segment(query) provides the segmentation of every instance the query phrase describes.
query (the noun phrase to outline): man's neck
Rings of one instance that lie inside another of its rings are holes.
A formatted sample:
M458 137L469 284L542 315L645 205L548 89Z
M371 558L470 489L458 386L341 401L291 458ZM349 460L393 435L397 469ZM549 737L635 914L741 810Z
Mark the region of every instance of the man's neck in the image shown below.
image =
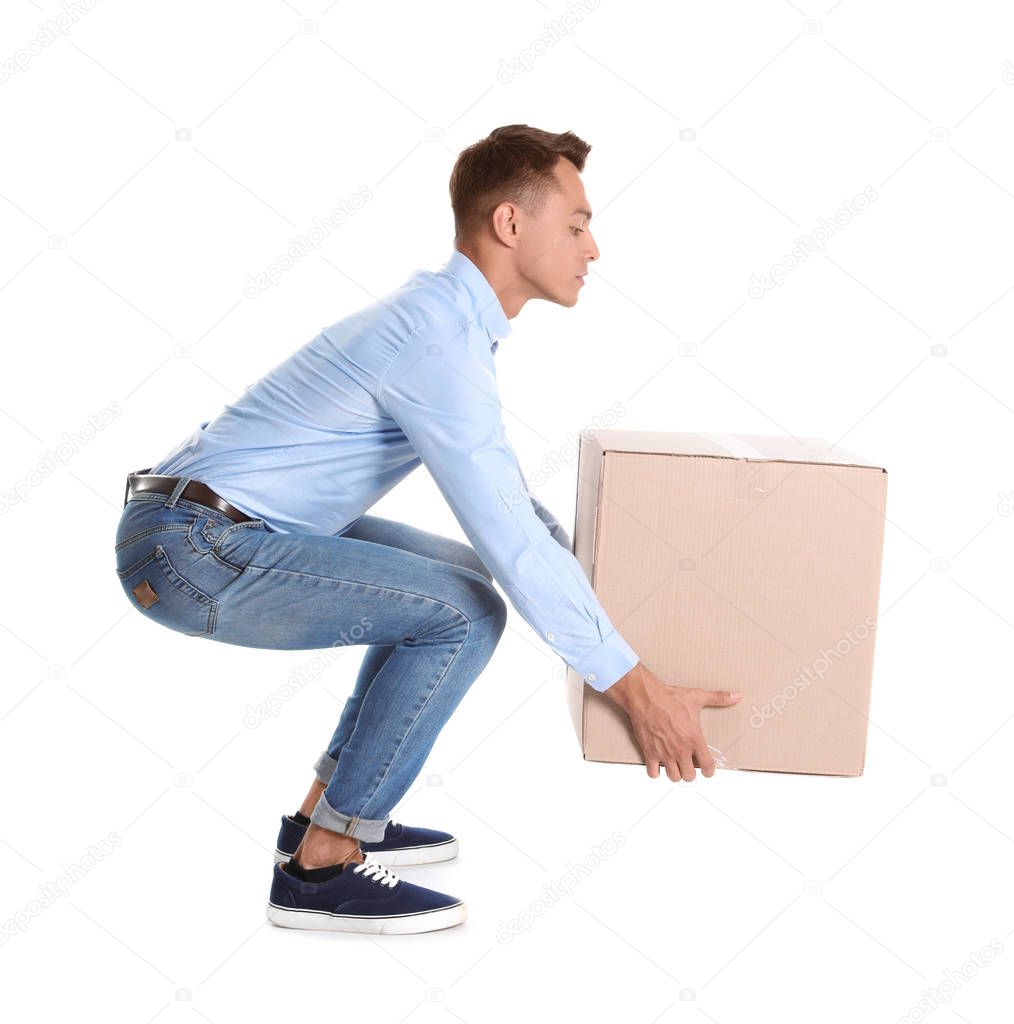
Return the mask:
M469 245L456 245L457 249L465 255L483 274L496 294L506 317L510 320L517 316L530 295L527 291L527 283L511 262L498 255L493 251Z

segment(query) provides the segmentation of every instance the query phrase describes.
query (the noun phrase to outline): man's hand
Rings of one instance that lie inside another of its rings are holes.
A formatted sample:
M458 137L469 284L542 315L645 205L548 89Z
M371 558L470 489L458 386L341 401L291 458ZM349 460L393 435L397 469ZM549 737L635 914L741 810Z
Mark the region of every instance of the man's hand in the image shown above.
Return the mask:
M699 712L702 707L727 707L737 703L742 694L669 685L656 676L639 661L631 670L603 692L628 714L636 741L644 757L649 777L659 778L659 763L663 763L670 781L693 781L696 777L695 765L709 778L714 774L715 762L700 728Z

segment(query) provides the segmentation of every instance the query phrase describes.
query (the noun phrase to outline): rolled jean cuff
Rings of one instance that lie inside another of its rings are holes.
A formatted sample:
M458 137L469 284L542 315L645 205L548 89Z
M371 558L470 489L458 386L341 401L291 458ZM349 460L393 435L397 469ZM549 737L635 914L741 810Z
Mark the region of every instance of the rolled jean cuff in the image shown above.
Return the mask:
M333 758L325 751L320 756L314 766L314 770L319 781L326 785L329 783L337 765L337 761Z
M346 835L368 842L378 842L384 839L387 825L389 819L366 819L344 814L332 808L322 793L310 816L311 823L337 833Z

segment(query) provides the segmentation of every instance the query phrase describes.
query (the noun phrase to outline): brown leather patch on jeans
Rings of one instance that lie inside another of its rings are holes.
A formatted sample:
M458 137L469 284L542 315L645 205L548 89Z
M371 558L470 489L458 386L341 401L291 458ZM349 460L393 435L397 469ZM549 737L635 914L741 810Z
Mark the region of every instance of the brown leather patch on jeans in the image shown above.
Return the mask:
M150 607L160 599L146 578L137 585L133 588L132 592L140 605L146 609Z

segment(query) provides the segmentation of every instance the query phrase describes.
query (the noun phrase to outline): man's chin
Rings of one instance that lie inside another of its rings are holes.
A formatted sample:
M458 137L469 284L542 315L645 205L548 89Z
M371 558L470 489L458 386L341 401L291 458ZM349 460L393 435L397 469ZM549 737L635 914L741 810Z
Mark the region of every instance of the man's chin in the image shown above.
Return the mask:
M559 291L555 293L545 291L540 297L555 304L570 308L577 304L580 289L576 290Z

